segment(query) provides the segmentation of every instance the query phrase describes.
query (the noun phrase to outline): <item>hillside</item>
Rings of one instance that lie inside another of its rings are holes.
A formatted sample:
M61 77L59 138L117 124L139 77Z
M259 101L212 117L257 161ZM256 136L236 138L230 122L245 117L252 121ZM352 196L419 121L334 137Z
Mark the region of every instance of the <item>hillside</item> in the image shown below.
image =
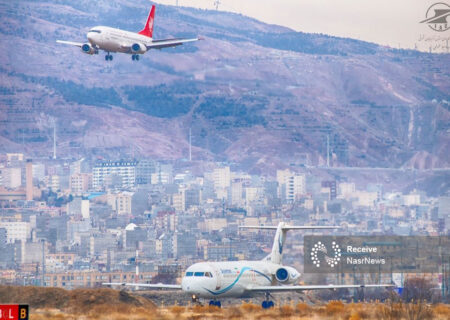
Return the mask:
M18 1L0 0L0 60L0 152L22 150L36 156L51 155L53 126L52 119L56 119L59 154L70 158L90 153L95 156L149 156L161 159L186 158L188 153L188 131L192 127L194 159L228 161L252 172L259 172L292 164L324 165L326 157L326 142L329 138L333 165L432 168L449 166L450 55L438 55L395 50L356 40L295 32L286 28L265 24L241 15L158 5L155 22L155 38L203 36L206 40L172 49L148 52L139 62L132 62L130 56L116 54L113 62L104 62L103 55L89 56L72 47L56 44L56 39L84 41L86 31L92 26L107 25L130 30L140 30L148 12L149 2L142 0Z
M151 301L141 296L124 291L120 291L107 288L85 289L81 289L67 290L59 288L24 286L10 286L0 285L0 303L5 304L15 304L19 303L29 305L31 314L37 309L55 309L79 315L82 314L88 315L102 313L106 311L113 312L131 313L134 311L145 311L149 312L156 310L156 305Z

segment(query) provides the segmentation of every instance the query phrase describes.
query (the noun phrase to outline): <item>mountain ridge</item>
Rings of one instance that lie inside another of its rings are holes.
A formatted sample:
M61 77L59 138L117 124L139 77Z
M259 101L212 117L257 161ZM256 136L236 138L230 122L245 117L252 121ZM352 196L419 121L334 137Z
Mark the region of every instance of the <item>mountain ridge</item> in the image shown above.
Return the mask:
M188 147L188 132L191 127L195 160L232 161L259 171L291 164L324 165L326 158L326 141L329 141L331 161L333 166L374 166L431 168L448 166L449 128L450 55L427 54L408 50L394 50L357 40L294 32L287 28L270 25L236 14L157 5L155 32L158 37L202 35L207 40L173 49L148 52L139 63L132 62L129 56L117 54L113 63L105 62L101 56L88 56L73 48L55 44L56 39L81 41L88 27L103 24L130 30L139 29L149 6L146 1L98 1L95 5L86 0L75 2L60 0L50 2L42 1L1 2L0 42L5 49L12 43L21 48L20 55L8 49L1 53L0 78L1 121L5 124L0 135L5 142L0 148L2 152L13 150L22 144L25 151L40 156L51 153L52 133L51 117L56 118L58 128L58 149L69 157L77 157L84 154L113 157L124 154L170 159L186 158Z

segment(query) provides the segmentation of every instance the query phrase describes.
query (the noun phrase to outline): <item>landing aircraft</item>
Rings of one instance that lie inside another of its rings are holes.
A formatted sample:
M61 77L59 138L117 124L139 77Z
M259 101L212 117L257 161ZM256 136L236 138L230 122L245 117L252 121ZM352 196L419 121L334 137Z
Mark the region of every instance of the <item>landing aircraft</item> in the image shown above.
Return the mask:
M270 292L279 292L328 289L353 288L376 287L394 287L390 284L342 285L293 285L298 281L300 274L295 268L282 265L283 248L288 230L327 229L335 229L340 227L330 226L289 226L282 222L277 226L243 226L239 228L266 229L277 229L271 253L261 261L239 261L203 262L194 264L187 269L182 279L181 285L159 284L117 283L103 283L103 285L118 286L128 286L141 287L149 289L166 289L181 290L192 296L193 302L198 302L200 298L211 299L208 305L221 306L220 298L246 298L265 293L265 299L262 303L263 308L273 307L274 303L270 299Z
M151 49L160 49L182 45L184 43L197 41L201 38L193 38L189 39L179 38L156 40L153 39L153 31L155 11L155 5L153 5L147 19L144 29L137 33L126 31L119 29L103 26L98 26L90 29L87 35L88 42L82 43L69 41L57 40L57 43L72 45L81 48L81 52L91 55L98 54L100 49L106 52L105 61L111 61L114 59L110 52L120 52L132 55L132 61L138 61L141 54L144 54Z

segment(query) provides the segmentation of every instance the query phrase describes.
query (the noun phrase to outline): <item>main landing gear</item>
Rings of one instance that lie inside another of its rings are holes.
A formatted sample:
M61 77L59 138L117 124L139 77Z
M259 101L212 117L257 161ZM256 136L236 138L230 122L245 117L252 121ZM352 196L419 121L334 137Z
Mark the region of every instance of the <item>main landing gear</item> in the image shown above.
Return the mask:
M135 61L139 61L140 58L138 54L133 54L132 56L132 60Z
M108 61L112 61L113 60L113 56L112 55L108 53L105 57L105 60Z
M215 306L219 308L221 308L221 302L219 301L214 300L210 300L209 302L209 306Z
M265 299L262 303L262 308L264 309L268 309L274 307L274 302L270 300L270 294L271 293L267 292L265 294Z

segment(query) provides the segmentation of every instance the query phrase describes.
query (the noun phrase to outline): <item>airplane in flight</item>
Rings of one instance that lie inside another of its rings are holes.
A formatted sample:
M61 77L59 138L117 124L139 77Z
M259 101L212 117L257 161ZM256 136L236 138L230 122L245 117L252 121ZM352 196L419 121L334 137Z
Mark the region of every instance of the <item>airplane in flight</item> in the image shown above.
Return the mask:
M395 285L387 284L333 285L294 285L300 279L300 274L295 268L282 265L283 248L288 230L327 229L335 229L340 227L330 226L289 226L282 222L277 226L243 226L239 228L266 229L277 229L273 244L271 254L259 261L233 261L211 262L200 262L188 267L182 279L181 285L165 284L111 283L103 283L103 285L116 286L131 286L152 289L167 289L180 290L190 295L195 303L201 299L210 299L209 305L221 307L220 298L248 298L260 294L265 294L265 299L262 303L262 308L270 308L275 305L270 299L270 292L298 292L306 290L336 289L345 288L386 287L391 287Z
M80 48L82 52L91 55L98 54L100 49L106 52L105 61L113 61L112 52L117 52L131 54L133 61L138 61L141 55L152 49L160 49L178 46L188 42L192 42L200 40L202 38L193 38L189 39L179 38L156 40L153 39L153 31L155 11L155 5L153 5L147 19L144 29L137 33L126 31L119 29L103 26L98 26L93 28L88 31L87 36L88 42L82 43L69 41L57 40L57 43L72 45Z

